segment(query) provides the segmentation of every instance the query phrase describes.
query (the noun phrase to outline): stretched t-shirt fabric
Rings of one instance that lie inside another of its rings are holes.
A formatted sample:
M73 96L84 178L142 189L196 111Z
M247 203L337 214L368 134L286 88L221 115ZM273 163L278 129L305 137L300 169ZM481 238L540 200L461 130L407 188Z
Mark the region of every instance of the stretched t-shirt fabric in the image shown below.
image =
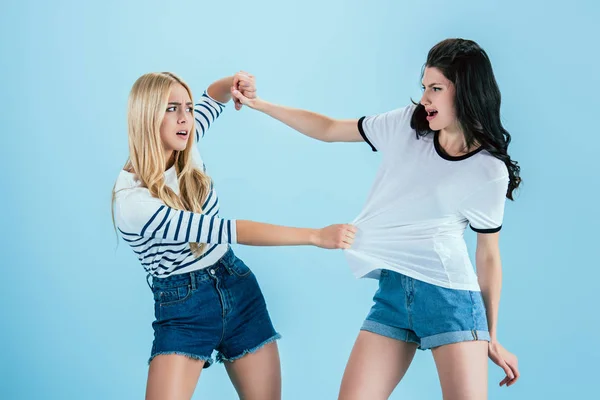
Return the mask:
M382 162L364 208L353 223L358 229L352 248L344 252L355 276L378 278L381 269L389 269L419 280L446 288L479 291L478 281L464 241L464 231L468 223L478 233L494 233L501 229L509 177L506 165L481 148L463 156L454 157L446 154L439 144L436 132L419 138L409 124L415 107L412 105L385 113L359 119L359 132L374 151L382 152Z
M115 222L122 237L132 248L146 271L153 276L162 278L175 274L180 274L207 267L217 262L228 249L230 243L236 243L236 221L219 218L219 201L215 189L212 185L202 208L203 213L195 213L171 208L155 197L142 184L135 174L122 170L117 179L115 190ZM205 91L194 109L196 132L196 140L199 141L224 108L223 104L209 97ZM179 187L177 173L174 165L164 173L165 184L179 195ZM196 168L207 171L196 146L192 151L192 161ZM189 242L204 243L208 244L202 254L197 258L191 251Z

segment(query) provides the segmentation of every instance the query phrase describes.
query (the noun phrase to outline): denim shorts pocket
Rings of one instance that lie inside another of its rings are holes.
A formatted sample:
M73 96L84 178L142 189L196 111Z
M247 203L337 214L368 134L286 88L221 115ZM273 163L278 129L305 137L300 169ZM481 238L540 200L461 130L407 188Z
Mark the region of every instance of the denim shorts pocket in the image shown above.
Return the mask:
M154 298L155 302L162 306L166 306L173 305L181 303L185 301L191 296L192 292L190 285L186 285L170 288L158 289L154 291Z
M248 276L251 272L250 268L240 259L236 258L232 265L231 264L230 268L236 276L240 277L244 277Z

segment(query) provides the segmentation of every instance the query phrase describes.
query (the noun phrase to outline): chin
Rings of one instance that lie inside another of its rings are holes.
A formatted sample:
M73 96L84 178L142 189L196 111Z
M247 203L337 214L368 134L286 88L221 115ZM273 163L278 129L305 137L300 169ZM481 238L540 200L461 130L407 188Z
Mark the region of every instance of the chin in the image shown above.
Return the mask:
M187 142L185 143L181 143L176 146L174 146L173 150L176 151L181 152L185 150L187 146Z
M442 121L433 121L429 123L429 126L432 131L439 131L447 127L449 125L442 123Z

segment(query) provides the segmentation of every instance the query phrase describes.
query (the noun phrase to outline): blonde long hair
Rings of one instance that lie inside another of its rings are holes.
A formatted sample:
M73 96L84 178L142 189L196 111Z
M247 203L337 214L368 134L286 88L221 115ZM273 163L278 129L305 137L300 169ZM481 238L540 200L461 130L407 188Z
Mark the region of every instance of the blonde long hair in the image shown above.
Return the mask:
M193 118L190 131L192 135L183 151L174 151L174 163L178 179L180 194L178 195L164 183L164 175L166 162L160 134L160 128L168 102L171 89L175 84L181 84L187 91L193 102L192 92L189 87L181 78L170 72L150 73L141 76L134 84L129 95L128 108L128 127L129 157L123 168L128 171L134 172L153 197L158 198L171 208L201 213L203 205L210 191L211 179L192 164L192 148L195 144L195 122ZM197 257L204 251L206 244L190 243L191 250ZM112 198L112 212L114 225L114 213L115 191L113 187Z

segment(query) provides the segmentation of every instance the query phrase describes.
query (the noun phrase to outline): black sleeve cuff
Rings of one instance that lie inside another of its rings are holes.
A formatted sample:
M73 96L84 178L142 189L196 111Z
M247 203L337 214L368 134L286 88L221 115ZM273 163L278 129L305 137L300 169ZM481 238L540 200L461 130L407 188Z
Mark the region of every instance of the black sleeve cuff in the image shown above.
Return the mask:
M358 120L358 129L360 134L363 138L366 143L371 147L372 151L377 152L377 150L374 145L370 142L365 133L363 127L363 122L365 118L365 115Z
M475 228L471 225L470 224L471 229L476 232L479 233L487 234L496 233L500 231L502 227L502 225L496 228L486 229L481 229Z

